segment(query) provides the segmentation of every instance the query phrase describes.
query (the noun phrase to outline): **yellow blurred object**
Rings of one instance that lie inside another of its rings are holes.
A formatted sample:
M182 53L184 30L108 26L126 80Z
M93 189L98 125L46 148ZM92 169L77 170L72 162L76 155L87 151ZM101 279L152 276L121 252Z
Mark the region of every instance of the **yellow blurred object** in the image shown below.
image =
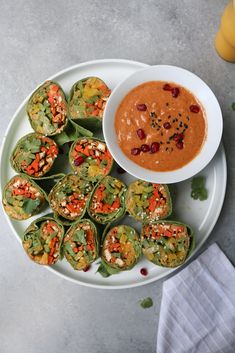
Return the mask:
M224 60L232 62L235 62L235 0L232 0L226 7L222 16L219 30L216 36L215 41L215 46L218 53Z

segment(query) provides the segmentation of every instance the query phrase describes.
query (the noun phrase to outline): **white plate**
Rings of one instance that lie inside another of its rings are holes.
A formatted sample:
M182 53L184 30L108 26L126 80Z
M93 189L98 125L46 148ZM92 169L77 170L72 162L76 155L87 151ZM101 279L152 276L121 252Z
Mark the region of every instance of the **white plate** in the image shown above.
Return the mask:
M104 114L103 125L103 130L106 142L109 149L115 160L127 171L136 178L145 180L151 182L168 184L183 181L193 176L202 170L211 160L215 154L220 144L222 135L223 125L222 113L218 102L214 94L204 81L190 71L175 66L163 65L158 65L145 68L137 72L135 72L117 86L112 93L107 103ZM207 131L207 135L204 143L200 151L194 159L179 169L167 172L159 172L148 170L129 159L121 149L118 142L114 121L117 109L124 97L135 87L149 81L160 81L173 82L189 90L200 102L205 112Z
M202 202L192 200L190 196L190 180L176 184L176 200L174 206L176 218L190 224L195 231L196 239L196 244L195 253L208 237L212 230L219 216L222 206L224 198L226 186L226 160L223 147L221 145L216 155L208 166L200 174L206 176L206 185L209 192L209 196L207 200ZM102 278L96 271L98 266L97 261L88 272L74 271L65 259L52 267L45 267L54 273L73 282L92 287L100 288L113 289L133 287L143 285L152 282L169 274L173 270L156 266L146 260L142 259L132 270L112 276L108 278ZM112 90L122 80L135 71L146 66L145 64L131 61L110 59L112 60L99 60L77 65L69 68L57 74L50 78L55 80L62 85L67 94L71 86L77 80L90 75L94 75L98 76L105 81ZM11 167L9 162L10 154L14 147L18 139L32 130L25 112L25 106L30 94L23 102L14 115L3 140L1 158L1 190L8 180L15 174ZM31 222L40 216L36 215L28 220L19 222L11 220L6 216L10 226L19 242L20 236ZM124 180L127 184L134 178L130 175L126 174L116 174L119 178ZM137 227L140 225L128 216L124 221ZM147 268L149 273L146 278L140 274L140 269L143 267ZM29 266L39 266L31 262L29 261Z

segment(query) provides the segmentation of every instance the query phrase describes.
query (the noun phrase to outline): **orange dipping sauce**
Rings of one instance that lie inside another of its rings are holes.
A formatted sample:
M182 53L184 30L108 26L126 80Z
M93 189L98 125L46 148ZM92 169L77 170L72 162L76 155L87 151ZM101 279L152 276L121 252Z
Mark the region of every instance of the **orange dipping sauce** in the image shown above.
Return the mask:
M151 81L142 84L134 88L124 97L117 110L115 118L115 128L119 145L126 156L134 162L144 168L154 171L170 171L178 169L189 163L193 159L197 156L202 147L206 137L207 128L204 110L202 106L191 92L178 84L161 81Z

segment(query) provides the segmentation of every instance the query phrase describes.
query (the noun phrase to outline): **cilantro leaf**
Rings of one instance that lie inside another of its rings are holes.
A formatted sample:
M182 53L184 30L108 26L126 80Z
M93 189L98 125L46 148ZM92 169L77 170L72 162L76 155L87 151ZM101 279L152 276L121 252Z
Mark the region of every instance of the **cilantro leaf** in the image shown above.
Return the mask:
M191 197L196 200L196 199L200 199L198 200L203 201L207 199L208 197L208 192L205 186L205 177L201 176L199 176L193 178L191 184Z
M235 111L235 102L233 102L231 106L233 111L234 109Z
M104 261L101 261L99 266L97 272L101 274L102 277L106 278L114 274L116 274L120 272L118 269L111 268L111 267L107 265Z
M84 231L81 229L79 230L77 230L74 234L73 236L73 240L78 242L80 244L84 244L84 246L87 242L86 239L86 235Z
M22 207L25 213L30 214L31 214L36 210L40 203L40 200L38 199L33 200L33 199L26 198L23 203L23 206Z
M149 308L153 306L153 302L152 298L148 297L143 299L140 301L140 306L144 309L145 309Z

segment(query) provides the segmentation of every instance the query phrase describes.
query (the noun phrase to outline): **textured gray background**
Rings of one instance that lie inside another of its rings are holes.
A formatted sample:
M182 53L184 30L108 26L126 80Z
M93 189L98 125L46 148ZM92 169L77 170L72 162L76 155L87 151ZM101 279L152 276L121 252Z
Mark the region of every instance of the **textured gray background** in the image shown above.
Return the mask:
M28 93L39 83L56 72L71 65L88 60L103 58L123 58L136 60L152 64L171 64L181 66L194 72L208 83L218 98L222 108L224 117L224 140L228 161L228 184L227 195L221 216L207 244L217 241L229 258L235 263L235 219L234 215L235 195L235 163L234 159L235 141L235 112L231 112L231 102L235 100L235 65L222 61L215 52L213 42L223 8L228 0L174 0L146 1L108 0L26 1L22 0L8 1L0 0L0 7L0 83L0 127L0 141L15 110ZM1 229L0 262L0 353L26 353L53 352L74 353L117 353L121 352L134 353L151 353L155 351L156 335L160 307L162 280L144 287L129 290L107 291L90 289L70 283L55 276L44 269L29 262L9 228L1 211L0 225ZM154 307L148 310L141 309L137 300L150 295L154 301Z

